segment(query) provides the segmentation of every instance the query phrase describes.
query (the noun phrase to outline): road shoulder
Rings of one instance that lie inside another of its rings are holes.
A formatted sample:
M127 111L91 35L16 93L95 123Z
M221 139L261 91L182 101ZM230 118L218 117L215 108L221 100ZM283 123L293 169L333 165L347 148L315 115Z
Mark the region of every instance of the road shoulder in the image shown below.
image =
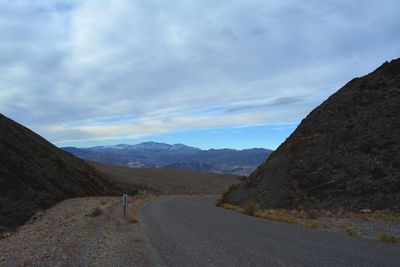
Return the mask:
M148 266L144 250L144 243L139 224L129 216L124 217L121 204L121 197L90 197L69 199L61 202L49 209L38 213L26 224L18 229L16 233L0 240L0 266L7 266L44 266L102 266L106 265L121 266ZM136 200L131 198L130 203Z

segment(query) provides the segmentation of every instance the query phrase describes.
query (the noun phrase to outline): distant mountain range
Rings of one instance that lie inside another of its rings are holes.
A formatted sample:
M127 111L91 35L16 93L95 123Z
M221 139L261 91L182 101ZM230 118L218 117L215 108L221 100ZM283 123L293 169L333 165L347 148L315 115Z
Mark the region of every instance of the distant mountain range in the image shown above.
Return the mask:
M121 166L136 168L174 168L199 172L228 173L240 175L247 175L254 171L256 167L266 159L273 150L258 148L240 150L230 149L215 149L205 150L180 144L170 144L151 142L145 142L134 145L128 145L124 144L109 146L99 146L87 148L64 147L62 149L84 159Z

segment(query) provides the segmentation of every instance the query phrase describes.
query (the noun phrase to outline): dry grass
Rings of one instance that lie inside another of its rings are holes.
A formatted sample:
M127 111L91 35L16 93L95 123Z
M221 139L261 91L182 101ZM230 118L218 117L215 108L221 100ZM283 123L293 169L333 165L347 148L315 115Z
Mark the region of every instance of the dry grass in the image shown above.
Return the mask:
M322 223L315 221L310 220L306 220L299 223L300 224L303 226L304 226L315 229L327 229L328 227L328 225L324 223Z
M243 208L237 207L239 206L232 205L228 203L223 203L219 205L221 207L226 209L231 210L242 213L244 213Z
M379 239L382 241L390 243L396 243L400 242L400 240L397 238L393 236L389 235L383 233L383 235L382 233L379 237Z
M310 219L317 219L319 216L318 212L315 210L308 210L307 212L306 210L307 218Z
M139 221L135 215L134 214L130 214L127 219L129 223L134 224L138 223Z
M400 221L400 213L392 211L373 211L369 213L346 212L342 209L332 210L309 210L305 211L303 207L299 207L293 210L281 209L263 209L257 204L253 202L249 202L243 207L232 205L228 203L219 204L221 207L227 209L246 214L270 220L292 224L295 224L314 229L322 229L345 234L356 237L363 237L376 239L377 237L375 225L386 225L389 227L397 227L393 225ZM396 243L400 243L400 238L387 234L380 234L379 239L386 242Z
M154 195L149 195L144 198L140 195L136 195L134 196L129 198L127 210L125 217L128 221L129 223L134 224L139 223L138 216L140 210L140 206L146 202L154 199L157 197Z
M390 213L386 213L383 215L383 219L388 222L393 222L395 221L395 217Z
M253 216L255 216L255 213L260 209L260 205L254 202L248 202L244 207L243 212L248 215Z
M295 217L290 215L291 214L287 213L287 210L275 210L270 209L266 210L259 210L256 214L256 216L267 219L276 221L288 223L293 224L297 223L297 221Z
M355 236L354 237L360 236L360 233L359 233L355 230L351 228L346 228L346 233L351 236Z
M358 220L359 218L359 214L352 212L350 214L350 220L353 222Z

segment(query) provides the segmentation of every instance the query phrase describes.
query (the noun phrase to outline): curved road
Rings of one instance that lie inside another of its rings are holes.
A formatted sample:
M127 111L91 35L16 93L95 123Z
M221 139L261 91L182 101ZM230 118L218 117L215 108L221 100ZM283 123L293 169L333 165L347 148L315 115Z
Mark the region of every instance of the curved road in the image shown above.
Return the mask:
M152 201L143 206L140 216L145 237L149 251L150 265L155 266L400 266L400 246L387 244L379 241L358 238L305 228L300 226L276 222L244 215L214 206L215 197L211 196L182 197L171 199L161 199Z

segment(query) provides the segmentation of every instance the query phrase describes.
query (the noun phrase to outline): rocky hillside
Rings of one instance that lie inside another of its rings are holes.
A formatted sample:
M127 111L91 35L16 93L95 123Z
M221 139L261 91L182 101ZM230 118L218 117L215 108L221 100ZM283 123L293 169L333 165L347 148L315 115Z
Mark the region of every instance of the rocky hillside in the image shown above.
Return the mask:
M41 209L46 208L59 201L71 197L112 194L119 192L99 172L82 160L57 148L38 135L21 125L0 114L0 232L6 230L15 228L23 223L35 212Z
M400 209L400 59L385 63L373 72L363 77L354 79L330 97L306 117L290 137L236 189L228 195L228 200L232 203L242 205L249 201L255 201L265 207L280 208L295 208L302 205L306 208L343 208L349 210L358 210L363 208L380 209Z
M101 146L89 148L84 148L64 147L63 149L83 159L120 166L135 168L173 168L190 171L199 172L227 173L239 175L247 175L256 169L256 167L264 161L272 151L267 149L257 148L240 150L230 149L213 149L205 150L180 144L169 144L150 142L146 142L134 145L128 145L124 144L111 146Z

